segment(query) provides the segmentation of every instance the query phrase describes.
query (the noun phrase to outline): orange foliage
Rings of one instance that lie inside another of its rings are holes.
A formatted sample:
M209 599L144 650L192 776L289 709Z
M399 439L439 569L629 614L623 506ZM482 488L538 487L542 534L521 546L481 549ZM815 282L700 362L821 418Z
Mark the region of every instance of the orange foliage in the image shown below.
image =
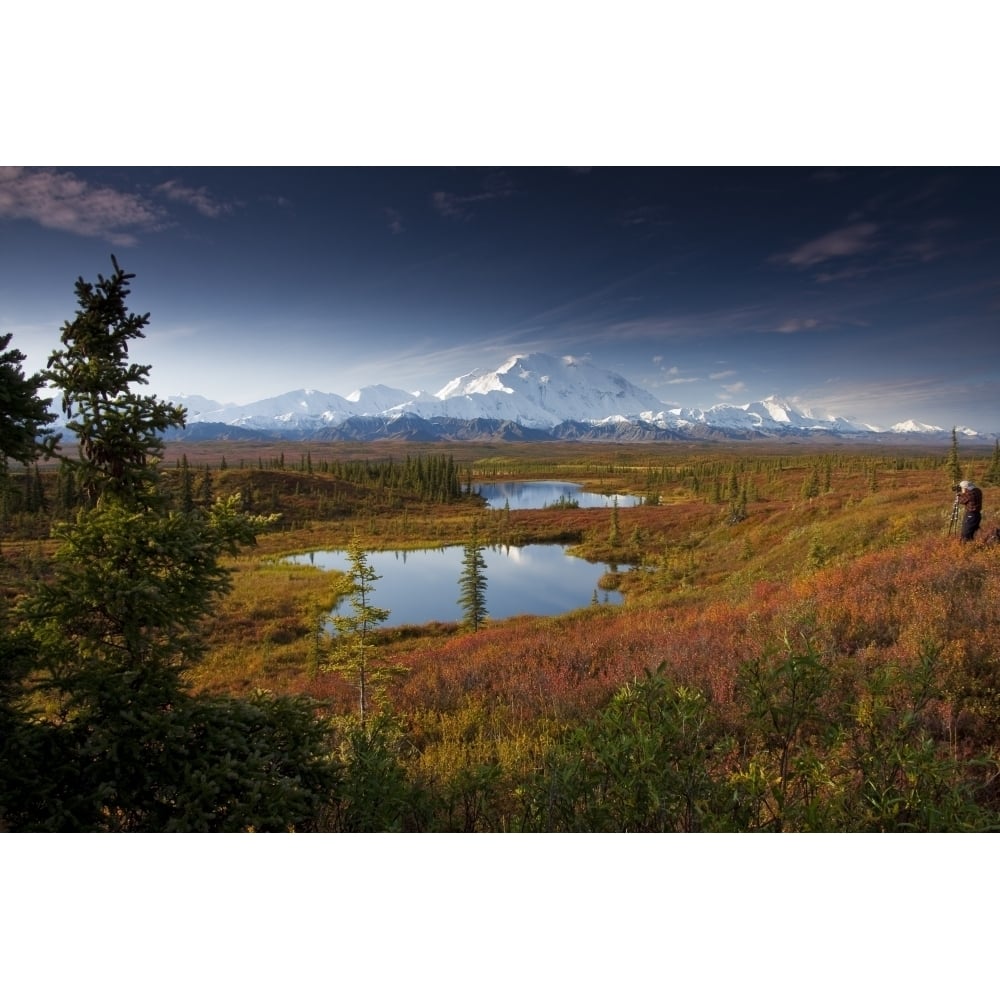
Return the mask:
M619 686L664 662L678 683L697 685L722 706L732 701L738 664L760 655L783 637L808 642L833 659L866 673L892 663L915 663L931 647L940 651L941 681L956 694L969 689L970 677L994 674L1000 662L1000 636L993 624L1000 588L996 572L1000 549L957 546L953 540L927 539L862 557L845 566L835 566L786 584L759 582L744 601L713 600L700 603L591 608L559 619L521 619L493 624L485 630L407 652L398 661L408 672L392 694L398 710L431 709L444 712L478 701L502 705L517 719L579 719L605 701Z

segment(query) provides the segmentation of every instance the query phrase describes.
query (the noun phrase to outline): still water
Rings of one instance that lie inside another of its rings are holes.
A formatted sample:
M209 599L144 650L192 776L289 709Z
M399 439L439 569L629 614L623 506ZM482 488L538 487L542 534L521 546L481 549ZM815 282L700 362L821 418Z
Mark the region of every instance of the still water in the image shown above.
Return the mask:
M612 567L591 563L567 554L565 546L536 544L519 547L484 548L486 588L485 600L489 618L500 619L522 614L557 615L591 604L596 590L599 603L621 604L622 594L598 589L598 579ZM380 579L373 582L372 605L391 611L385 625L421 624L431 621L458 621L463 615L458 604L464 547L452 546L443 548L400 552L371 552L365 557ZM292 562L345 571L350 567L346 551L319 551L292 557ZM351 613L344 603L343 613Z
M630 507L640 505L642 497L632 495L608 495L583 491L579 484L559 481L504 481L473 486L486 500L490 509L502 509L509 505L510 509L539 509L570 499L581 508L612 507L616 498L619 507Z

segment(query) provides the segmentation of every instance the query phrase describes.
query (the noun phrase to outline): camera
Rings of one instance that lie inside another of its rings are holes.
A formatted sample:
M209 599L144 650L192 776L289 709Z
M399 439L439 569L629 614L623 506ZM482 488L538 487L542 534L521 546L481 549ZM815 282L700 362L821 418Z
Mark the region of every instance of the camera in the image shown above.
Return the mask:
M961 492L963 488L959 485L954 485L952 488L953 492L957 494Z

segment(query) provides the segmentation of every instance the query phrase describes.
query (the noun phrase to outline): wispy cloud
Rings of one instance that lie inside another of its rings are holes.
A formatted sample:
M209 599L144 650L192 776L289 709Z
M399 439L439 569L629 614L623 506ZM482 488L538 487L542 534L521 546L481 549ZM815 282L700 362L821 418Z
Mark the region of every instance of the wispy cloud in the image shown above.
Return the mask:
M634 324L615 322L616 318L621 312L624 291L656 269L655 264L617 278L610 282L591 289L584 294L555 303L542 310L523 317L517 323L491 334L499 337L504 335L525 336L543 332L554 343L556 337L562 337L569 344L592 340L597 344L606 343L610 335L617 341L632 338ZM635 335L637 340L647 336L649 331L644 330Z
M730 385L721 386L719 391L716 392L714 398L718 401L724 403L734 403L740 396L747 386L742 382L737 382Z
M935 260L947 253L948 249L942 238L957 226L951 218L935 218L926 221L915 227L909 239L900 250L902 254L921 263L927 263Z
M469 221L475 216L474 207L481 202L492 200L494 196L488 194L460 195L443 191L435 191L431 197L432 205L439 214L447 218L452 218L462 221Z
M816 328L819 324L819 320L812 318L789 318L776 328L777 332L789 334L796 333Z
M138 195L88 183L69 171L48 168L38 169L3 167L0 171L0 218L29 220L47 228L71 233L81 236L101 238L120 246L131 246L137 242L137 233L158 227L162 222L162 215L156 207Z
M826 270L815 273L815 281L820 284L826 284L838 281L855 280L882 273L887 269L884 263L876 266L849 266L843 267L838 270Z
M813 402L841 415L866 419L887 425L905 419L916 419L943 425L953 423L974 426L983 419L983 414L995 413L995 402L998 386L996 381L983 380L972 384L956 384L953 379L945 377L902 377L898 379L872 380L856 380L826 393L819 393ZM938 413L966 413L955 421ZM978 429L989 432L994 429L988 424Z
M202 215L209 218L215 218L233 212L233 205L220 200L211 195L206 187L192 188L175 179L171 179L157 186L154 191L172 201L190 206Z
M731 377L738 373L733 370L727 370L722 372L712 373L707 377L711 380L720 380Z
M664 206L648 204L626 208L617 215L617 223L624 227L660 227L668 225L670 221Z
M808 241L786 254L777 254L771 259L801 269L807 269L826 262L832 259L855 256L870 251L874 245L874 238L879 228L874 222L857 222L828 233L814 240Z
M389 230L393 235L401 235L405 230L402 215L396 210L390 207L383 208L383 215Z
M606 337L612 337L616 340L643 341L686 340L694 341L717 335L727 335L737 332L759 332L773 330L777 322L772 304L747 302L727 308L696 311L666 311L603 325L601 333ZM791 309L782 311L783 316Z
M475 217L476 209L483 204L509 197L513 194L513 185L507 176L501 172L494 172L487 175L482 182L482 191L469 194L461 194L445 191L434 191L431 197L431 202L435 210L444 217L468 223Z
M897 227L891 242L881 237L878 245L879 255L862 263L847 256L838 260L831 258L824 262L832 266L815 272L815 281L820 284L849 279L858 279L911 267L929 264L955 251L956 247L946 238L956 225L953 219L946 218L935 218ZM873 241L858 248L858 254L874 248ZM962 249L967 253L972 249L968 243L962 243ZM884 238L884 231L880 228L879 235Z
M664 359L662 355L658 355L652 359L654 364L660 366L660 371L667 377L663 379L654 379L652 383L654 387L662 385L679 385L702 381L700 376L685 376L681 375L681 371L675 364L669 367L663 367L662 363Z

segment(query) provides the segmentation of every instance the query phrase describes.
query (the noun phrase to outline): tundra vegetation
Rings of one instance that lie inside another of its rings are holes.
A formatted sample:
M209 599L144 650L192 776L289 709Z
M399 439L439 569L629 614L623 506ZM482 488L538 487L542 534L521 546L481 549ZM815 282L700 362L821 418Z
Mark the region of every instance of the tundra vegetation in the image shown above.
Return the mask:
M0 641L0 826L14 830L568 831L979 831L999 826L1000 652L997 522L998 447L885 447L824 443L500 444L164 442L183 416L137 391L147 372L128 363L126 346L146 322L123 309L129 278L116 265L112 278L77 286L80 309L50 367L78 420L77 441L55 457L24 449L3 479ZM481 547L560 541L585 558L617 564L623 606L592 605L562 616L490 619ZM445 545L466 547L456 620L387 628L366 552ZM501 478L572 480L594 490L644 496L635 508L486 510L475 485ZM953 483L958 475L986 485L981 537L964 546L949 529ZM282 557L319 548L350 549L351 570L329 573ZM73 365L85 333L114 390L105 393L84 382L101 365Z

